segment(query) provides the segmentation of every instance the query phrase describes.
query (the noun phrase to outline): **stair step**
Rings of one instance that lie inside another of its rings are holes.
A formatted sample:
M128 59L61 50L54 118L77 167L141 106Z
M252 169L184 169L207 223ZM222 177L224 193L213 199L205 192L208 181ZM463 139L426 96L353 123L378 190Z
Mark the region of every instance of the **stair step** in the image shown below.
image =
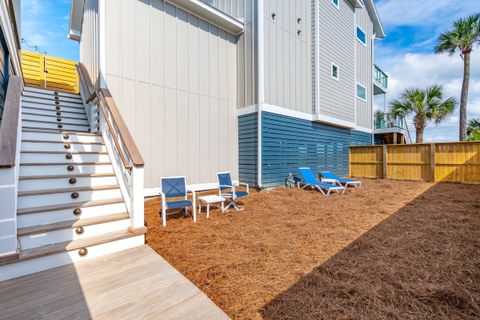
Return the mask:
M41 122L60 124L77 125L82 125L89 126L88 121L86 117L74 117L76 118L68 117L70 118L61 117L40 115L22 114L22 121Z
M47 232L61 229L70 228L82 227L120 220L129 219L128 213L119 213L107 215L84 219L78 220L73 220L65 221L43 225L38 225L30 227L18 228L17 233L18 236L22 236L34 234Z
M36 213L53 211L57 211L66 209L85 208L114 204L120 203L124 203L123 198L117 198L113 199L107 199L103 200L89 201L74 203L55 205L44 206L21 209L17 210L17 215L22 215Z
M62 133L58 132L40 131L33 132L24 130L22 134L22 141L42 141L47 142L70 143L98 143L103 144L103 138L101 135L89 134Z
M53 128L44 128L40 127L30 126L23 124L22 125L22 131L39 132L39 131L46 132L59 133L80 134L96 134L90 132L89 129L78 130L77 128L73 129L65 128L57 128L59 127Z
M61 164L69 165L80 164L102 164L111 163L109 155L106 153L71 153L72 157L71 159L67 159L67 152L59 153L47 153L29 152L21 153L20 160L21 165L38 165Z
M42 206L55 205L82 203L86 201L90 201L114 199L122 197L121 191L118 185L113 185L109 186L90 187L68 188L55 190L55 189L22 192L22 194L19 194L17 206L18 210L34 207Z
M34 233L34 234L19 236L18 238L21 250L27 250L69 241L74 241L98 236L110 232L116 232L128 229L130 225L130 218L124 218L120 220L108 221L102 223L94 224L82 227L75 227L77 228L68 227L49 231Z
M76 192L87 191L97 191L106 190L117 189L119 188L118 184L113 184L115 185L108 185L93 187L76 187L66 188L52 189L42 190L26 191L18 192L18 197L37 195L53 194L66 193Z
M47 110L55 112L57 111L64 112L64 111L80 113L84 114L86 112L84 107L82 106L84 105L73 105L71 106L58 104L52 103L54 104L50 104L43 102L37 102L26 100L25 100L21 102L22 108L26 108L42 110Z
M20 166L20 176L47 175L54 175L77 174L83 174L106 173L114 173L111 163L98 164L82 163L77 163L75 164L30 164L26 165L22 164Z
M32 128L37 129L62 129L68 131L72 131L89 132L89 125L87 124L72 124L61 122L63 123L37 121L25 120L23 121L22 122L22 127Z
M107 152L105 145L101 142L90 142L86 143L78 142L68 142L42 141L22 140L21 146L22 152L38 151L43 153L46 152L60 152L64 153L87 152Z
M67 102L78 103L82 103L82 101L80 97L70 97L62 95L58 95L41 93L34 93L27 91L22 92L22 97L28 98L41 99L54 101Z
M88 121L86 114L74 114L62 112L59 112L59 114L56 114L56 112L45 112L45 113L34 111L22 111L22 119L25 120L31 119L35 120L50 121L56 121L56 119L61 118L61 119L66 121L75 120L83 120Z
M84 107L82 102L76 102L61 100L56 101L52 99L36 98L37 97L26 96L22 96L22 107L24 103L41 105L44 106L55 106L75 108L77 109L84 110Z
M144 227L142 228L132 229L116 232L106 233L102 235L93 237L49 245L20 252L18 260L24 260L37 258L54 254L73 250L77 250L81 248L86 248L102 244L145 234L147 229Z
M53 129L54 130L48 129L28 129L22 128L22 132L35 132L40 133L55 134L62 133L60 134L67 133L70 135L83 136L93 136L102 137L101 133L95 133L75 132L68 132L63 130Z
M60 179L79 178L83 178L104 177L115 177L115 174L111 173L112 174L84 174L64 175L55 175L35 176L23 176L19 177L19 180L32 180L53 179Z
M79 208L82 212L74 211L78 208L64 208L52 211L32 212L34 213L21 214L17 216L17 227L19 228L56 223L65 221L76 220L80 220L98 217L102 216L127 212L126 204L124 203L123 199L117 199L118 201L114 203L101 204L96 206L83 207Z
M29 87L25 86L23 91L26 92L36 93L49 94L53 95L56 94L60 96L75 97L80 97L80 95L76 93L67 92L55 90L44 88Z
M47 115L56 115L56 112L60 112L63 115L74 116L78 115L83 116L87 115L86 114L84 110L68 110L65 108L58 110L54 107L48 108L43 108L35 106L30 106L22 105L22 108L23 112L36 113L36 114Z

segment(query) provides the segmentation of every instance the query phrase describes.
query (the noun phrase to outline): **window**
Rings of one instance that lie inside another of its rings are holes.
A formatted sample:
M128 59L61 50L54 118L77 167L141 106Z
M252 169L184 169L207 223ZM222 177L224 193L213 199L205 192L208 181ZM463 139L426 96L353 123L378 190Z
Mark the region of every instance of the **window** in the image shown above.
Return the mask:
M338 66L332 63L331 70L331 75L333 79L338 80L339 80L339 75L340 71Z
M340 0L331 0L332 4L336 6L338 9L340 5Z
M356 36L357 40L361 42L362 44L366 45L366 34L361 28L357 26L356 31Z
M357 84L357 98L362 99L360 100L366 101L367 99L367 91L366 87L363 86L359 84Z

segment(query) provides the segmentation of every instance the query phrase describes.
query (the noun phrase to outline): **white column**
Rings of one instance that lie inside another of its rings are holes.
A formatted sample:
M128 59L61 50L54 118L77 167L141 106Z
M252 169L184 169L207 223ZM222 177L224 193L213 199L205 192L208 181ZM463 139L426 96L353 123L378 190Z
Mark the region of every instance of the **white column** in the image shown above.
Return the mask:
M20 111L18 120L17 141L15 166L8 168L0 168L0 257L17 253L17 210L18 194L19 172L22 128L21 130L22 116Z
M131 176L130 189L129 191L131 204L130 205L131 210L130 214L131 228L139 228L144 227L144 198L143 194L144 182L144 167L133 167L131 172Z

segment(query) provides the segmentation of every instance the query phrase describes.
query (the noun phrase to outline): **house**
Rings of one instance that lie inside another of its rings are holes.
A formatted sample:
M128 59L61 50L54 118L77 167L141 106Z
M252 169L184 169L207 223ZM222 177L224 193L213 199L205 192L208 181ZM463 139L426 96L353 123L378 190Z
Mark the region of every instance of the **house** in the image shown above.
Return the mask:
M348 149L350 145L371 144L373 137L373 95L386 92L386 75L382 73L384 84L380 84L374 75L382 71L374 65L375 41L386 36L372 0L273 1L217 0L124 1L86 0L72 2L70 38L80 42L81 60L97 87L108 86L145 160L145 195L157 194L160 176L186 175L191 183L213 182L217 171L230 170L236 178L259 187L282 185L289 172L296 173L296 168L304 165L332 170L341 174L348 174Z
M386 94L387 84L373 76L381 70L374 65L375 41L386 36L372 0L325 0L317 1L237 0L71 0L69 38L80 43L80 63L23 51L20 68L18 25L14 12L16 1L2 2L3 70L9 75L7 94L0 97L5 105L0 131L9 132L0 136L0 186L1 194L0 281L11 278L144 245L144 196L158 195L160 177L186 175L189 184L214 183L218 171L231 171L234 177L257 187L269 187L283 185L289 173L296 175L298 167L305 166L347 174L349 146L372 144L374 138L373 107L374 94Z

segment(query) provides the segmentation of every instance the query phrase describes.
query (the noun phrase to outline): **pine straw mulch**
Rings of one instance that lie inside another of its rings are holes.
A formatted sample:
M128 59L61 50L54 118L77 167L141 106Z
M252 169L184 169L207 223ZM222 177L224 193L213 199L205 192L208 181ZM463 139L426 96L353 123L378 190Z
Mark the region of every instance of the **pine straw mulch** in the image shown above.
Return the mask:
M322 197L318 192L279 188L269 192L254 193L244 201L245 208L243 212L228 211L225 215L215 209L207 222L203 212L196 224L184 216L170 217L166 229L161 226L158 198L146 201L147 243L202 290L233 319L472 319L480 317L480 186L375 180L365 180L365 188L352 190L345 196Z

